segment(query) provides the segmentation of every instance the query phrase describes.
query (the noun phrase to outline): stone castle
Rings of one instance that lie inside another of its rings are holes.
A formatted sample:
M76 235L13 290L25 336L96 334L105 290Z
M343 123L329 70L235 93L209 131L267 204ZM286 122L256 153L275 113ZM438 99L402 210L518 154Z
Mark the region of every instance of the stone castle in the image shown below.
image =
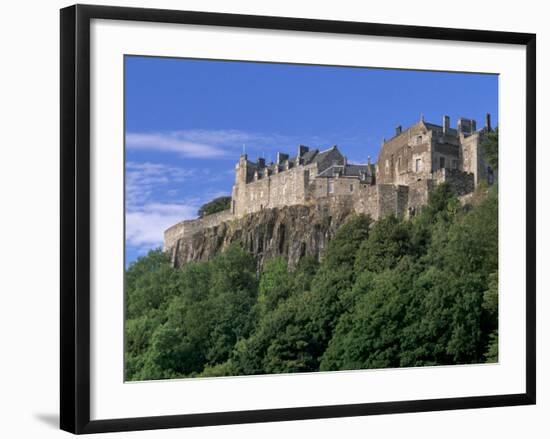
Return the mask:
M166 230L164 234L164 247L167 252L177 248L179 242L200 232L263 210L297 205L312 206L325 206L329 211L343 205L355 212L369 215L375 220L388 215L411 217L427 202L430 191L438 184L447 182L460 197L470 195L481 181L492 184L496 177L495 172L486 164L480 144L486 134L492 130L490 117L487 113L484 127L478 130L474 119L459 118L456 128L451 128L448 115L443 117L442 126L421 120L407 129L398 126L393 137L383 143L376 163L359 164L348 163L347 159L336 146L321 151L300 145L295 156L278 152L276 163L266 163L265 158L258 158L256 162L250 161L246 154L241 155L235 169L236 177L232 192L230 209L193 220L182 221Z

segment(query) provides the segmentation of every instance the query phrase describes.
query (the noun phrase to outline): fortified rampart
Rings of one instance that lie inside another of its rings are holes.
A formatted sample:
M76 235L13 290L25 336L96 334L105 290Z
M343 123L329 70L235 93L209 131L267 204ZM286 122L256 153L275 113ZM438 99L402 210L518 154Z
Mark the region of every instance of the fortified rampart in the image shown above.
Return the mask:
M196 233L208 228L214 227L224 222L229 221L234 218L234 216L229 209L224 211L218 212L198 219L190 220L185 220L170 227L164 233L164 248L168 249L172 247L176 244L177 240L187 236L191 236Z

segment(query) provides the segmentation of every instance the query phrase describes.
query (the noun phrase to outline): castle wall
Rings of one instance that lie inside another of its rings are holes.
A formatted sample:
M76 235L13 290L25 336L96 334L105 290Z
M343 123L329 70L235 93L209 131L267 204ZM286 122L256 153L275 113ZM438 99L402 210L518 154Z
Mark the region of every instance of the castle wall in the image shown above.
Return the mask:
M380 184L378 187L378 217L375 219L379 219L390 215L403 216L406 211L408 203L408 193L409 189L408 186L396 186L388 184Z
M238 217L265 209L297 204L304 204L306 201L306 188L309 184L310 179L309 174L312 166L299 166L247 183L239 181L236 183L233 189L232 201L234 202L234 214Z
M430 131L427 130L424 124L420 122L386 142L384 144L379 156L378 163L378 167L377 182L383 184L391 184L406 185L418 178L426 177L432 171L432 156L431 152L432 138ZM419 165L417 170L417 160L420 160Z
M314 180L309 184L307 193L309 198L316 199L320 197L333 196L352 196L365 184L360 182L358 178L342 177L336 177L332 178L318 178Z
M434 180L430 179L423 179L425 180L414 181L409 187L408 195L407 216L412 216L416 214L422 207L428 203L429 194L435 186Z
M478 149L479 143L479 136L477 133L466 137L461 136L461 146L460 150L461 154L462 170L465 172L472 173L474 176L474 181L476 185L479 181L479 169L480 165L479 160L479 153Z
M444 168L451 169L460 169L459 146L446 143L441 143L435 142L432 146L432 172L442 169L441 164L441 159L444 159Z
M407 210L408 206L409 192L409 186L397 186L396 191L396 210L395 215L401 217L406 215Z
M357 191L354 191L353 199L354 205L354 210L358 213L369 215L372 219L377 220L378 218L378 191L377 186L365 184L359 184Z
M440 169L432 174L436 183L440 184L444 182L448 183L456 194L460 196L473 192L475 188L475 183L474 174L452 169Z
M196 233L197 233L206 228L214 227L223 222L228 221L234 218L234 216L230 210L226 210L192 220L185 220L170 227L164 233L164 249L165 251L175 246L180 238L184 236L191 236Z

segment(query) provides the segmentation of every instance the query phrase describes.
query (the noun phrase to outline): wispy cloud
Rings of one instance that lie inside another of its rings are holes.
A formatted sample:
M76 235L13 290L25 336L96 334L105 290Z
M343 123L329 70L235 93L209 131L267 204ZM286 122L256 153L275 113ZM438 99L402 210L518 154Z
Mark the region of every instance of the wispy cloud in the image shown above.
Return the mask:
M128 133L126 136L126 147L130 149L152 150L178 153L186 157L199 158L220 158L228 155L226 150L216 146L187 139L183 132L172 132L170 133Z
M146 204L126 213L126 236L127 244L140 248L149 248L162 245L163 235L163 231L174 224L186 219L195 218L199 204L194 201L187 203L152 203Z
M183 220L196 218L199 207L205 202L222 195L227 195L228 192L205 188L201 194L182 197L183 188L198 179L203 182L214 182L220 177L206 169L199 169L195 168L187 169L161 163L129 161L126 165L126 240L128 245L134 248L139 254L143 254L149 249L162 244L164 230L174 224Z
M182 168L160 163L129 161L126 165L126 243L142 254L148 249L162 244L163 232L169 226L184 219L192 218L196 215L198 204L197 200L182 202L170 202L179 197L179 190L174 188L174 185L178 186L183 185L197 175L199 170Z
M163 188L167 188L171 185L180 185L197 175L197 169L189 169L177 167L159 163L143 162L127 162L126 167L126 198L127 208L143 204L148 201L155 192L164 192ZM177 195L177 191L171 189L173 195Z
M244 144L247 152L258 155L272 154L277 151L285 151L292 152L291 150L301 143L309 143L315 145L324 143L321 139L316 137L299 139L274 133L260 133L237 130L210 130L192 129L188 130L146 133L132 132L126 134L126 148L133 150L145 150L178 154L184 157L206 159L218 159L223 158L234 159L241 152Z

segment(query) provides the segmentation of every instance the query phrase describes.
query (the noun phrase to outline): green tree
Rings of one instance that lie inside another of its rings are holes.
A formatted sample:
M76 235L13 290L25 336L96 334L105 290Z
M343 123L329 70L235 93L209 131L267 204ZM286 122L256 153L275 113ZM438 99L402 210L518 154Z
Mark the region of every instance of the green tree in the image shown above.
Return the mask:
M347 302L346 298L352 288L355 281L355 273L354 268L357 252L363 242L369 237L371 222L369 216L357 215L349 219L338 231L327 247L321 263L311 283L311 295L309 295L307 314L308 322L307 328L310 337L308 343L308 352L315 358L318 363L331 337L337 321L342 312L346 311Z
M314 257L310 256L304 256L298 263L295 271L293 274L293 282L292 291L296 293L304 292L310 290L312 282L319 268L319 264L318 260Z
M318 370L318 354L319 342L316 338L317 332L311 327L312 319L309 311L313 300L313 294L309 292L296 294L279 304L274 310L263 317L255 330L248 339L239 341L232 353L231 362L234 372L238 374L289 373L311 371Z
M286 299L291 295L293 286L293 279L292 275L288 270L288 265L286 259L282 257L277 257L270 260L266 263L260 278L259 285L259 290L258 303L262 313L272 311L280 301Z
M358 299L351 312L343 314L339 320L334 334L322 358L320 365L320 370L336 370L395 367L399 366L400 358L400 342L408 305L410 300L410 288L416 274L411 258L406 256L398 264L394 270L387 269L377 274L361 279L362 285L357 287L363 294Z
M197 213L200 218L209 215L226 210L230 209L231 203L231 196L222 196L215 199L205 204L200 207Z
M498 271L494 271L489 277L489 283L487 291L485 291L483 299L483 308L486 313L486 325L485 332L488 334L487 349L485 353L485 358L487 362L498 362Z
M476 192L475 201L465 209L447 184L441 184L431 193L428 203L410 222L390 216L372 224L368 217L360 215L349 218L329 243L319 263L315 258L304 257L293 271L288 269L285 258L273 258L258 275L253 257L235 242L210 262L189 263L180 269L173 269L166 254L157 249L129 266L126 273L125 372L127 379L136 380L204 376L217 376L449 364L498 361L498 197L496 186Z
M147 256L140 257L127 268L125 276L125 379L138 379L145 366L148 351L151 345L153 332L166 320L165 314L168 302L177 292L176 280L178 273L171 266L167 255L159 249L148 252Z
M410 250L410 223L402 221L393 216L389 216L380 220L373 226L367 239L362 242L357 253L357 257L355 261L355 272L360 273L365 270L375 272L379 272L394 267L402 257L408 254Z
M207 354L208 363L211 365L224 362L228 359L232 348L239 339L247 337L255 325L257 318L254 306L257 300L257 291L256 264L253 257L237 244L232 244L220 255L212 261L211 296L209 304L214 314L215 324L211 332L211 347Z
M176 270L172 268L168 256L160 249L150 251L145 257L140 257L128 267L125 277L126 311L126 318L131 319L145 314L166 304L168 299L177 293L176 286L174 281L177 276Z
M498 170L498 136L499 138L498 127L496 129L487 133L487 134L481 143L481 147L485 154L485 158L487 162L494 170Z

